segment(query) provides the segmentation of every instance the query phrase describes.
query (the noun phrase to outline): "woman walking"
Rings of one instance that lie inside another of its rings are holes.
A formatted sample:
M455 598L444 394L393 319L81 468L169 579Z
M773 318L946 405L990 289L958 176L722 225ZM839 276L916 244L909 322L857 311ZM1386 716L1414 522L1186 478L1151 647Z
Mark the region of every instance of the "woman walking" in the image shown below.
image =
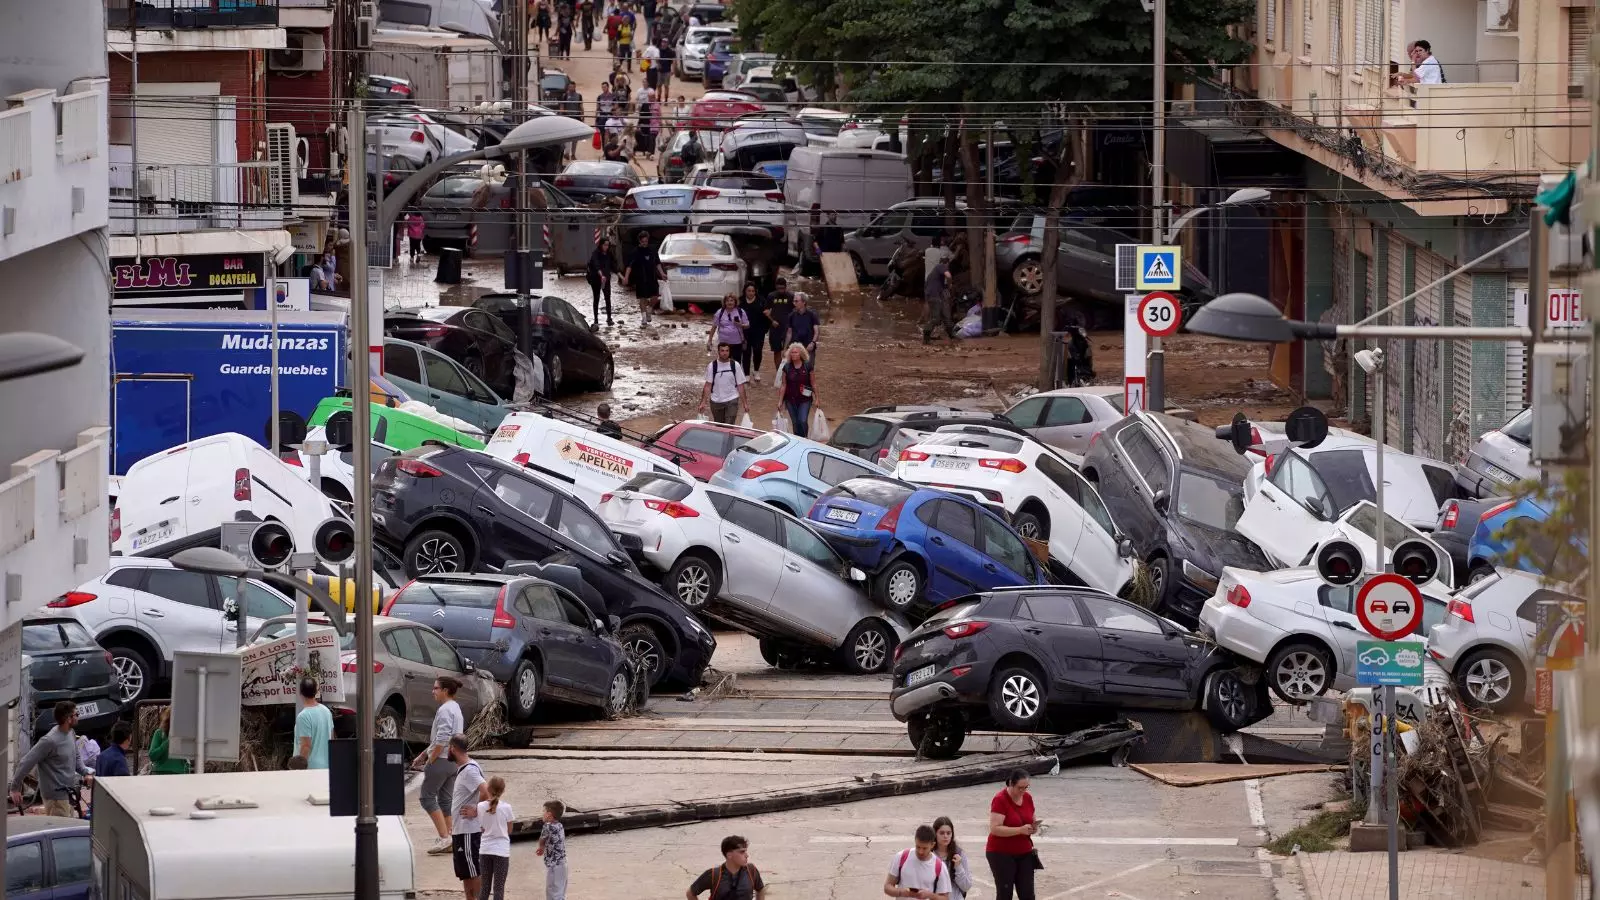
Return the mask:
M968 860L956 840L954 833L953 822L949 817L942 816L934 819L933 826L936 837L935 855L944 860L951 877L951 891L948 900L965 900L966 893L972 889L972 877Z
M786 358L779 368L777 382L780 387L780 402L790 418L792 431L797 437L807 438L810 413L816 400L812 376L808 363L810 359L804 346L796 343L789 346ZM1023 900L1032 900L1031 895Z
M766 302L753 282L746 282L740 302L740 307L748 320L741 362L747 374L752 377L760 368L770 322L766 314ZM775 357L774 362L779 363Z
M1035 817L1033 800L1028 791L1030 779L1026 772L1014 770L1007 777L1005 787L995 795L991 803L989 835L986 846L986 856L996 888L996 900L1012 900L1014 889L1017 900L1035 900L1034 875L1036 869L1042 868L1032 841L1040 823Z
M420 768L424 772L418 801L436 829L437 841L426 852L432 856L452 853L451 816L460 811L453 807L457 765L449 759L448 750L452 737L466 732L464 717L455 697L461 686L458 680L449 676L439 676L432 685L432 696L437 706L431 729L431 744L413 760L413 768Z
M612 277L615 272L614 252L611 241L608 237L601 237L598 242L588 261L586 274L587 280L592 290L593 297L591 321L598 324L600 313L600 300L603 293L605 302L606 324L608 328L614 325L612 310Z
M713 322L707 341L708 350L714 350L717 343L729 344L731 360L742 364L744 342L746 330L749 326L749 319L745 312L739 308L737 296L731 292L724 295L721 307L714 313Z

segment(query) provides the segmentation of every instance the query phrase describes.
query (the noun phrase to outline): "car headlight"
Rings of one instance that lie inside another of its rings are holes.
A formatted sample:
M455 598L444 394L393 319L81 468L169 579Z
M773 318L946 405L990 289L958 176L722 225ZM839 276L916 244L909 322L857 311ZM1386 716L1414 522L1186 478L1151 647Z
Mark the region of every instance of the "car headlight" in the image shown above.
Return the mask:
M710 633L691 615L686 618L689 629L696 634L703 636Z
M1193 585L1206 591L1214 591L1219 583L1219 578L1192 564L1185 559L1181 564L1182 576Z

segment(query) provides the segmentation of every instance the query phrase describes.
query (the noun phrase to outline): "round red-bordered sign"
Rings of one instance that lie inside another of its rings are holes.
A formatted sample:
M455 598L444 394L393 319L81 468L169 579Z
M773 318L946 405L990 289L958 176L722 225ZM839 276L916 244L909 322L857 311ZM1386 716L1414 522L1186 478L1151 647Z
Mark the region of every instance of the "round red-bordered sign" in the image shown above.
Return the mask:
M1423 599L1416 586L1398 574L1386 573L1370 577L1359 590L1355 605L1356 616L1363 627L1376 638L1386 641L1393 641L1414 633L1420 626L1423 616Z
M1154 337L1165 337L1176 333L1181 325L1182 313L1181 303L1170 292L1156 291L1148 294L1141 300L1136 313L1141 329L1148 335Z

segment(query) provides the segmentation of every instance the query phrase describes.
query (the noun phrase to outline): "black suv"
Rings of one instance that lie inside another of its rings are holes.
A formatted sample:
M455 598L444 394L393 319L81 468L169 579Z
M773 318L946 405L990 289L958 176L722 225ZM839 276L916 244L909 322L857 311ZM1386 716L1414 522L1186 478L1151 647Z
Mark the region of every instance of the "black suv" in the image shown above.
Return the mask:
M1132 708L1203 711L1218 729L1232 733L1269 715L1273 708L1258 666L1139 607L1091 589L1048 586L1000 589L961 598L946 604L896 648L890 707L897 720L906 722L911 743L926 757L953 758L969 730L986 727L1009 732L1041 732L1049 727L1076 728Z
M374 536L379 544L399 550L406 576L461 573L504 568L513 561L530 560L575 567L603 600L606 614L620 618L617 640L648 664L652 684L697 685L716 646L714 638L686 609L641 574L596 515L570 493L526 469L470 449L427 445L383 459L373 477Z
M1265 572L1273 567L1255 544L1234 530L1245 501L1243 483L1251 464L1227 443L1216 439L1216 430L1164 414L1137 411L1108 427L1093 440L1081 466L1082 475L1095 484L1111 515L1134 541L1137 555L1147 561L1158 608L1187 625L1196 624L1201 607L1215 592L1224 565Z
M1025 434L1000 413L935 405L900 405L871 407L846 419L839 424L828 441L829 445L869 461L892 469L894 456L892 445L896 437L905 429L921 433L932 432L945 425L972 424L1003 428Z

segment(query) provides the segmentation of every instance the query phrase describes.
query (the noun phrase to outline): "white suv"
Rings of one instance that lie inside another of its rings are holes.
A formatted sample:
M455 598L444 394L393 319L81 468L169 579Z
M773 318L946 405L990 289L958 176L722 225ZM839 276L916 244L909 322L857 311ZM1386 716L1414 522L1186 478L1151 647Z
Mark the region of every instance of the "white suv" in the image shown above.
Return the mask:
M980 425L947 425L900 452L893 473L897 479L958 494L1003 514L1023 537L1048 542L1051 557L1087 585L1119 596L1133 579L1132 546L1122 537L1096 489L1051 449L1016 430Z
M237 646L236 624L225 619L224 608L235 599L235 579L178 570L167 560L136 557L112 557L109 571L46 605L78 620L112 656L112 663L122 682L116 699L126 705L151 697L158 683L168 679L174 651L228 652ZM272 589L253 581L246 584L244 601L249 635L270 617L295 614L291 601Z

